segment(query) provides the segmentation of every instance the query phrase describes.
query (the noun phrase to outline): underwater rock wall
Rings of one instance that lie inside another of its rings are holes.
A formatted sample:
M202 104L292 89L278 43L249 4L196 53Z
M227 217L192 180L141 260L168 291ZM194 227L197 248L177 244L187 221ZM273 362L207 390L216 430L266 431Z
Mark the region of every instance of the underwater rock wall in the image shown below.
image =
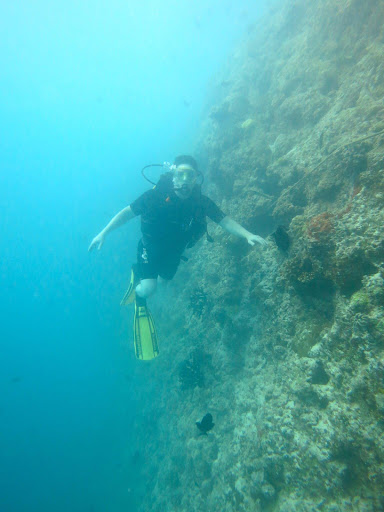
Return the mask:
M232 58L228 68L217 81L214 103L205 118L197 155L207 177L205 189L224 211L251 231L269 238L268 248L250 247L211 224L209 228L215 243L201 241L176 276L152 305L161 339L161 357L149 365L137 364L137 378L142 379L142 414L137 419L135 442L143 456L140 510L157 512L226 511L384 511L384 27L384 2L371 0L289 0L279 3L253 30ZM209 436L199 436L194 422L210 411L216 424ZM280 224L286 227L291 241L290 248L278 248L272 234Z

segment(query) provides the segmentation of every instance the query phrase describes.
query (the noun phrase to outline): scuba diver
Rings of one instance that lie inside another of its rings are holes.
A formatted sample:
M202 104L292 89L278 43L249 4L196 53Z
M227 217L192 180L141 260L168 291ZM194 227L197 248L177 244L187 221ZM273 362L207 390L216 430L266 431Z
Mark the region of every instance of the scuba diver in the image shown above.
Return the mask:
M212 241L208 234L206 216L230 233L246 239L251 246L257 243L264 245L268 244L263 238L248 231L235 221L224 214L215 203L200 191L203 177L194 158L187 155L176 156L173 166L166 164L162 165L168 168L168 172L162 174L157 184L139 197L135 201L115 215L99 234L92 241L88 250L101 249L108 234L115 229L137 216L141 215L141 225L142 237L138 244L137 263L132 266L130 285L122 300L121 305L135 303L134 327L134 337L135 351L137 359L150 360L157 356L159 352L156 331L152 316L145 301L156 291L158 276L168 281L173 278L181 260L187 260L183 255L184 250L192 247L205 233L208 240ZM142 172L143 176L152 183L143 172L147 165ZM151 164L158 166L162 164Z

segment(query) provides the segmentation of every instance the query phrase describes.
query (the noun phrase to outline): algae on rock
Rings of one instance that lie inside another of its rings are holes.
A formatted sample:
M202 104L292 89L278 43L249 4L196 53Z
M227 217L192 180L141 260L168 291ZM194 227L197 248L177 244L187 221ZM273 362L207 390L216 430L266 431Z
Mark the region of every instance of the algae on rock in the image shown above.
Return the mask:
M137 432L141 447L147 444L148 464L146 469L148 488L139 511L188 512L201 509L212 512L267 511L377 511L383 509L384 469L384 142L383 123L384 65L384 1L285 0L259 24L236 53L225 78L225 92L211 108L195 152L205 169L207 193L231 216L256 233L266 237L281 224L287 226L292 242L287 255L277 251L271 238L268 248L251 248L214 228L215 244L199 243L195 254L153 306L162 339L162 357L153 365L141 393L159 397L141 411L143 427L147 417L156 418L150 438L144 427ZM209 410L217 423L211 434L199 440L194 422ZM357 143L352 142L377 133L374 137ZM138 376L149 370L137 368Z

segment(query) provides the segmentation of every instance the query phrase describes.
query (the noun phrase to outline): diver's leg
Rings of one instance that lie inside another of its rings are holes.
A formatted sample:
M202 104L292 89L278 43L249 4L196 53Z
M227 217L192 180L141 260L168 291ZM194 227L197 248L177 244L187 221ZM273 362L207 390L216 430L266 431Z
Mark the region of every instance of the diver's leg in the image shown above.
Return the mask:
M146 299L154 294L156 290L157 286L157 279L142 279L136 288L136 294L140 297L144 299Z
M159 280L163 283L172 280L175 275L179 265L180 261L180 254L165 253L160 260L160 264L158 270L159 276Z
M152 295L156 291L158 273L156 269L156 265L155 252L152 246L147 244L145 245L141 239L138 245L136 270L140 281L135 290L137 296L143 299L146 299Z
M156 269L155 252L150 244L144 244L142 239L139 243L138 250L137 271L140 282L135 289L134 333L134 341L136 358L146 360L152 359L159 354L157 336L154 321L147 305L147 299L156 291L158 273Z
M147 299L155 293L157 286L157 282L164 260L167 260L167 256L162 249L161 245L158 243L148 242L141 239L138 245L137 260L137 269L140 282L136 287L136 295L141 299ZM176 270L176 269L172 272L172 277ZM168 277L163 275L167 279L171 279Z

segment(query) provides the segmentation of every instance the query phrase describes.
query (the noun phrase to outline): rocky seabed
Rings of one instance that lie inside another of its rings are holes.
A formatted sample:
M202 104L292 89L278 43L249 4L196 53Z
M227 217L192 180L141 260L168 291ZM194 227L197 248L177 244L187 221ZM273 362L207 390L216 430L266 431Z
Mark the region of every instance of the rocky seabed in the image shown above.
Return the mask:
M206 175L205 191L232 217L250 230L269 239L268 248L250 247L210 224L213 245L202 239L176 277L152 304L161 340L161 357L150 365L136 364L137 377L146 383L137 393L144 405L137 419L135 445L140 446L145 462L140 468L140 512L237 512L384 511L384 28L384 2L376 0L289 0L276 3L265 17L256 24L218 77L196 147L196 154ZM209 436L199 436L194 422L210 411L216 424ZM278 248L271 234L281 225L286 228L291 243L289 249Z

